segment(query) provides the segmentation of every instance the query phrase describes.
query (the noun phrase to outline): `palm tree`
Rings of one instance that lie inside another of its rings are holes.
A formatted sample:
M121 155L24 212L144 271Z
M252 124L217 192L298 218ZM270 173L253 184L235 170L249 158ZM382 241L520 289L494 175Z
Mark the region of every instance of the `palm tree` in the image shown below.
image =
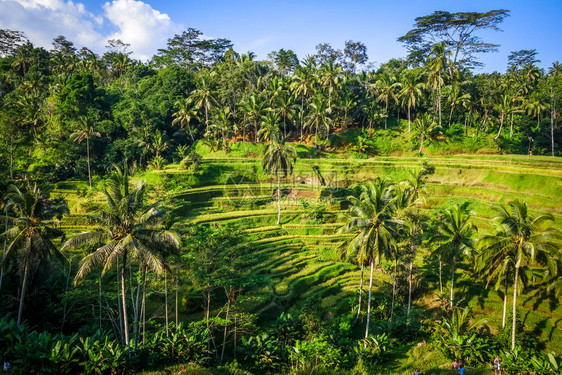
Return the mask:
M419 134L420 138L420 147L418 151L421 155L423 147L423 144L426 137L436 130L437 124L434 122L429 113L425 113L417 118L414 122L414 131Z
M550 214L533 217L529 215L526 203L516 200L508 203L508 207L501 205L494 207L499 214L491 220L502 228L492 236L485 237L484 242L486 248L492 255L492 259L499 263L504 263L506 268L512 263L514 270L513 289L512 342L511 349L515 350L516 318L516 312L517 296L521 279L521 272L537 266L546 266L551 274L558 274L556 259L559 254L559 245L562 238L562 233L548 224L555 219Z
M444 83L443 76L447 66L449 52L446 51L444 42L442 42L433 46L427 66L429 70L429 80L428 84L433 90L437 90L437 108L439 120L438 122L439 126L442 126L442 120L441 99L442 97L441 88Z
M262 117L264 113L264 104L261 100L258 94L254 92L250 96L247 101L243 103L243 109L248 119L253 122L255 131L255 142L258 142L258 122Z
M560 98L562 90L560 90L561 83L560 80L562 69L559 62L555 61L549 71L549 75L548 79L550 90L550 98L551 102L550 104L551 142L551 155L554 156L554 130L557 124L558 112L557 108L557 104Z
M329 134L330 123L331 119L327 115L328 107L327 109L325 101L322 95L317 95L312 103L309 104L310 112L307 117L307 121L305 124L306 127L314 127L315 131L315 148L318 148L318 134L319 126L324 126Z
M535 92L526 102L524 106L530 116L535 116L537 119L537 131L539 130L540 124L541 114L548 109L548 105L544 103L542 98L539 93Z
M368 338L374 265L384 259L390 259L392 250L395 246L396 230L397 222L392 216L395 210L391 188L387 180L378 179L359 186L359 197L351 196L347 198L351 204L348 214L347 223L340 231L345 232L356 232L357 234L347 247L347 251L356 253L361 264L366 260L370 263L370 275L367 310L367 320L365 338Z
M323 87L327 89L328 93L328 108L331 109L331 102L333 91L338 92L342 75L342 70L341 66L336 65L332 59L331 59L321 66L320 71L320 82Z
M179 122L181 130L186 126L188 130L193 143L195 141L192 128L190 125L193 119L197 120L199 119L196 108L194 108L193 103L188 99L183 99L185 100L175 102L175 106L179 109L171 115L175 118L173 119L172 124L173 126Z
M152 141L152 145L151 145L155 152L156 157L159 157L161 153L165 151L168 147L168 142L162 137L162 133L158 130L156 130L153 137Z
M279 142L269 143L265 149L262 160L262 168L267 171L268 174L273 175L277 178L278 217L277 222L278 226L280 223L281 214L280 207L281 194L280 189L280 179L282 174L285 177L293 174L293 165L296 161L297 157L297 153L295 148L291 146L285 145L283 141Z
M303 138L304 122L305 96L307 99L311 94L313 90L314 82L314 78L311 72L314 68L314 65L309 68L305 67L299 67L297 71L293 76L293 81L290 86L296 98L299 94L301 98L301 108L300 112L301 128L301 135L300 140L302 141Z
M460 85L456 83L452 83L450 95L449 93L451 107L449 119L449 127L452 121L452 116L454 112L455 107L460 104L464 106L468 102L470 101L471 97L470 93L465 93L461 95L460 89Z
M134 190L130 189L129 175L126 167L122 170L115 165L116 172L110 177L104 190L107 200L106 210L100 212L100 216L95 219L100 226L98 230L90 232L83 232L71 238L64 243L62 249L78 247L84 245L93 245L100 246L94 251L83 258L74 280L75 286L97 267L102 267L102 277L116 262L120 272L121 282L122 310L124 326L125 343L129 346L129 331L126 298L125 275L126 268L129 257L135 258L143 263L146 268L161 274L170 270L158 252L165 247L175 248L179 247L179 241L173 233L161 229L158 222L162 212L155 206L146 209L144 203L146 185L144 181L138 183ZM121 258L122 264L118 264Z
M287 126L286 122L288 117L292 117L294 110L294 105L293 100L291 95L289 95L287 91L283 91L277 98L277 111L279 115L283 118L284 136L286 139L287 135Z
M510 98L508 94L503 94L501 97L500 102L496 104L495 108L500 114L500 125L498 133L495 137L494 139L496 139L500 136L506 116L510 114L512 110Z
M101 137L101 133L94 131L93 124L89 120L87 116L80 116L78 120L80 127L81 128L73 133L69 136L79 143L85 139L86 140L87 152L88 176L89 184L90 190L92 186L91 178L90 155L90 149L89 140L91 136Z
M268 114L263 119L261 123L261 127L258 132L258 136L264 141L269 141L269 143L273 143L275 139L279 139L280 135L279 126L279 118L276 112L272 111L268 111Z
M473 211L468 211L468 203L461 204L457 204L450 208L444 210L440 228L440 234L432 240L439 240L440 244L435 251L442 256L450 259L451 265L451 280L450 307L453 308L454 292L454 283L456 266L457 262L461 260L463 256L470 255L474 248L472 236L477 229L475 225L471 223L471 217L475 215Z
M402 89L399 94L399 97L402 98L402 105L406 105L408 109L408 132L411 132L411 109L416 107L416 106L423 96L422 90L424 89L425 85L421 82L416 83L415 78L406 75L404 82L402 82Z
M203 73L199 78L196 89L192 91L189 97L189 100L194 103L196 107L200 109L203 108L205 115L205 125L208 125L209 119L209 113L213 105L217 103L215 96L215 93L212 89L211 74Z
M394 91L399 85L399 83L393 81L396 79L392 76L385 73L380 79L376 81L375 86L378 95L377 98L379 101L383 101L385 104L385 111L386 115L385 120L385 129L387 129L388 112L389 100L392 99L396 102L398 102L398 98Z
M61 261L65 261L64 257L50 240L63 234L60 230L53 227L59 222L63 215L69 213L68 207L65 200L59 199L49 200L51 186L46 185L40 186L35 184L22 190L13 184L8 189L8 206L13 215L6 218L13 226L3 233L3 237L12 239L5 251L2 262L2 270L7 261L11 260L18 252L21 254L19 264L23 275L21 281L17 325L21 324L26 294L30 277L35 273L42 262L54 256Z

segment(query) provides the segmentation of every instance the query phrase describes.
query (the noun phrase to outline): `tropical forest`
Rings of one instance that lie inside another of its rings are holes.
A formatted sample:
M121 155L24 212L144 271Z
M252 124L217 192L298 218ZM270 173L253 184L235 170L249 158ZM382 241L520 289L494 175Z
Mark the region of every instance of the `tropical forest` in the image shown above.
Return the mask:
M351 39L336 47L320 41L305 57L283 47L259 59L254 53L237 51L229 38L211 37L194 27L175 34L148 59L138 59L125 39L108 39L104 53L98 53L59 34L48 48L35 45L23 30L0 28L0 357L5 374L354 374L417 375L496 374L561 374L562 366L562 67L557 60L542 65L536 49L511 50L502 72L481 72L481 57L498 49L487 37L499 31L510 10L498 9L485 12L435 12L404 21L411 29L393 42L406 48L408 56L369 65L366 44Z

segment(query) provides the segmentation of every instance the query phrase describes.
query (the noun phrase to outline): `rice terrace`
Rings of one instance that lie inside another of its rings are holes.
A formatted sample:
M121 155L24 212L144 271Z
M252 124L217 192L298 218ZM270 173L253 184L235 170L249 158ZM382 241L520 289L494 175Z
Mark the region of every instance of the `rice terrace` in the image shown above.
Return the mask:
M301 46L289 29L283 49L274 43L278 25L270 22L267 37L249 46L273 46L264 56L241 50L255 20L232 26L232 40L215 36L221 32L205 4L191 7L209 32L179 25L182 12L171 2L157 12L147 1L123 0L79 3L5 0L0 7L0 29L0 215L2 250L0 269L0 356L5 374L334 374L443 375L560 374L562 370L562 179L562 72L558 61L544 61L542 44L529 47L515 29L522 28L521 11L532 19L534 12L517 3L512 10L475 7L476 11L434 11L408 1L417 14L405 20L390 41L404 48L402 56L385 58L371 40L338 42L310 10L315 1L299 5L306 15L289 17L294 28L325 30L326 40L298 56ZM504 55L500 72L487 69L493 51ZM242 1L238 9L221 1L221 11L234 15L250 6ZM547 0L538 6L554 15L562 6ZM341 35L356 29L347 21L333 26ZM264 4L255 14L273 14L272 4ZM338 17L332 3L326 2L326 17ZM82 33L64 23L62 16L81 25ZM391 20L397 6L383 5ZM382 55L368 59L367 46ZM357 1L366 10L375 5ZM46 23L28 21L43 16ZM547 33L549 25L534 31Z

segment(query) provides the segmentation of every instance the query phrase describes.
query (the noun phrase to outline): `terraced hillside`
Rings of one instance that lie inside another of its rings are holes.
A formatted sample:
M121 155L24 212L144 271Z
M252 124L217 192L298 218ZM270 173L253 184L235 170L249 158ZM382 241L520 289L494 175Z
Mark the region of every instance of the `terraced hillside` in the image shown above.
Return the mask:
M555 158L518 156L453 156L429 158L405 157L384 157L369 159L317 158L300 158L295 166L294 175L283 182L281 226L275 225L277 217L276 189L261 169L261 160L256 157L233 156L214 153L205 157L196 171L187 171L178 164L170 165L163 171L148 172L142 176L154 187L154 199L164 199L171 208L171 216L178 227L196 224L232 225L245 230L254 247L258 261L248 265L254 272L264 275L264 284L245 296L244 305L252 312L259 312L264 318L275 317L283 311L289 311L307 298L318 297L322 306L337 311L348 308L358 289L360 274L358 266L341 259L341 247L351 236L337 232L345 220L347 186L379 177L399 181L407 177L410 170L421 166L423 161L435 167L435 172L428 180L428 203L421 209L430 214L455 201L470 201L480 233L490 230L489 221L494 214L492 205L517 199L527 202L533 214L552 213L559 228L562 222L562 161ZM562 350L562 308L530 292L520 302L523 320L528 329L539 329L551 349ZM477 315L485 316L494 327L501 326L501 298L494 291L483 291L481 284L475 289L468 273L459 279L458 290L467 296ZM80 231L87 227L86 214L99 208L103 201L99 195L83 198L77 196L76 184L59 184L57 192L66 194L71 201L72 215L64 224L64 229ZM428 249L420 252L417 262L430 290L437 288L431 269L424 261ZM389 290L390 276L384 265L377 270L375 287L381 291ZM433 297L417 295L416 305L431 309Z

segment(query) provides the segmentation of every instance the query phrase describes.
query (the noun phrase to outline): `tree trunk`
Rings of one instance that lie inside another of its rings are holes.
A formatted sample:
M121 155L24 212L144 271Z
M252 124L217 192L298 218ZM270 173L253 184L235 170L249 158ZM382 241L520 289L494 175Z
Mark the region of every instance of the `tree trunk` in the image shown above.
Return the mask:
M453 256L452 263L452 268L451 275L452 273L451 285L450 300L450 304L451 310L453 307L453 302L454 284L455 268L456 262L456 258L457 257Z
M410 134L411 130L411 123L410 110L410 106L408 106L408 131Z
M228 330L227 331L228 327L229 311L231 298L231 292L227 293L227 309L225 319L225 325L223 337L223 342L222 346L220 359L219 363L222 363L224 357L226 342Z
M29 268L28 261L24 260L25 264L24 270L24 274L22 282L22 286L20 296L18 314L17 325L19 326L21 324L24 304L24 300L27 288L29 272ZM31 246L31 239L28 239L29 242L29 246Z
M409 289L408 302L407 313L408 317L410 315L411 305L412 286L412 275L413 265L413 261L411 261L409 267Z
M302 143L303 137L304 119L304 92L301 96L301 131L300 140Z
M166 337L169 337L169 330L168 311L168 303L167 284L167 273L165 273L165 315L166 333Z
M442 118L441 99L441 74L439 73L438 92L438 103L439 121L439 125L441 128L442 124Z
M123 264L121 270L121 286L122 290L121 290L123 310L123 316L124 330L125 340L126 346L129 346L128 320L126 302L125 289L126 291L125 284L125 275L127 255L125 251L125 253L123 257Z
M371 256L370 274L369 289L368 297L367 316L367 321L366 325L365 338L368 338L370 319L371 302L372 292L373 273L374 269L374 260Z
M361 275L359 293L359 297L357 314L355 320L356 321L357 321L360 315L362 299L363 278L364 270L364 263L365 262L361 261Z
M280 216L281 218L280 209L281 194L280 191L280 178L281 177L277 176L278 188L277 186L278 204L278 212L277 225L280 225Z
M519 267L516 267L515 270L514 286L513 303L513 307L512 328L512 343L511 348L512 352L515 348L516 322L516 304L517 300L518 284L519 271Z
M513 134L513 129L514 119L514 115L512 111L511 115L510 126L510 138L512 138Z
M388 112L388 97L386 97L385 104L386 104L385 107L386 111L385 124L385 131L387 128Z
M421 140L420 147L418 152L420 153L418 154L421 154L423 147L424 137L423 133L421 136Z
M395 302L396 288L397 268L397 257L395 256L394 268L393 285L393 290L391 306L390 322L392 322L393 316L394 306Z
M507 302L507 298L508 288L507 279L506 277L505 284L504 300L503 307L503 311L502 324L502 328L504 328L506 323L506 318Z
M143 345L145 345L146 321L146 266L143 270L142 281L143 284L142 301L141 313L142 317L142 337Z
M552 156L554 156L554 120L556 111L554 101L553 101L551 105L551 129L551 148Z
M123 319L122 303L120 300L121 291L120 290L120 278L119 261L119 257L117 257L116 261L116 265L117 287L118 291L117 296L117 301L119 320L119 326L120 332L119 332L121 340L125 339L124 338Z
M98 283L99 301L99 323L100 331L102 328L102 296L101 277L101 273L98 279Z
M178 280L176 276L176 280L175 303L175 324L177 330L178 324L178 288L179 290Z
M4 237L3 251L2 255L3 253L2 259L0 265L0 296L1 294L1 289L3 277L4 266L5 258L7 243L7 239L8 238ZM5 221L4 232L6 232L8 228L8 221L7 219L3 220ZM5 205L5 215L7 218L7 205Z
M90 154L89 141L89 137L86 137L87 151L87 157L88 171L89 187L91 190L92 186L91 176L90 159Z
M442 275L442 264L441 255L439 255L439 278L440 294L443 294L443 290Z
M496 139L500 136L503 126L504 117L504 113L502 111L502 114L500 116L500 127L498 133L494 139Z

